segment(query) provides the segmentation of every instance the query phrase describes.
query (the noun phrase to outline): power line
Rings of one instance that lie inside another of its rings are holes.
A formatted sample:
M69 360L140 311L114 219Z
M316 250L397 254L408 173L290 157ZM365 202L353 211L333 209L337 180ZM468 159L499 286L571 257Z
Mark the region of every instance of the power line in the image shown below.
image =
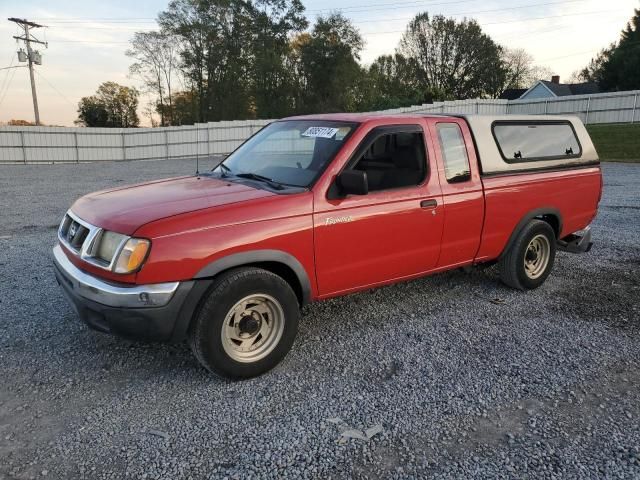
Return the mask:
M484 10L474 10L470 11L449 13L450 16L500 12L524 9L533 8L543 6L564 5L572 3L582 3L586 0L566 0L562 1L538 3ZM367 19L353 20L352 23L357 24L402 21L410 21L406 16L401 18L381 19ZM111 27L105 27L93 26L93 22L86 22L87 25L91 24L91 30L110 30L115 31L123 29L136 29L140 27L134 25L127 25L121 24ZM469 0L462 0L464 1L444 2L430 4L428 6L464 3L469 3ZM80 29L85 27L78 24L73 26L65 26L64 29ZM384 6L389 4L380 4ZM104 22L95 22L99 24ZM84 22L76 22L80 24ZM130 22L133 23L140 23L138 22Z
M36 70L37 75L45 81L49 86L52 89L61 97L72 106L76 107L76 105L57 89L43 74L37 71Z
M611 10L599 10L601 11L583 12L569 14L545 16L528 18L514 19L500 21L494 22L480 23L481 26L496 25L515 23L523 23L531 21L536 21L546 19L561 18L607 13L611 13ZM108 40L102 41L78 40L68 40L58 39L55 41L59 43L84 44L121 45L128 45L129 41L112 41ZM407 30L391 30L393 31L360 32L364 36L386 35L389 34L403 33ZM452 16L459 15L467 15L473 13L482 13L491 12L488 10L475 12L463 12L448 14ZM356 23L379 23L380 21L368 20L370 21L353 22ZM397 20L404 20L408 22L412 19L394 19ZM538 4L530 6L544 5L549 3ZM570 0L573 1L581 1L579 0ZM388 20L380 20L383 21L390 21Z
M447 16L467 15L485 13L501 12L507 10L511 10L531 8L535 7L571 3L582 2L585 0L570 0L562 2L552 2L532 4L524 6L520 6L486 10L481 10L461 12L448 13ZM376 20L372 19L357 21L353 21L352 23L360 24L365 23L374 23L398 21L404 21L408 22L412 19L402 18Z
M12 71L11 69L11 75L6 86L6 88L0 97L0 106L2 105L7 94L9 90L17 69L13 69Z
M0 96L2 92L3 92L5 84L8 78L10 73L9 69L12 68L14 61L16 57L16 53L14 52L12 56L11 60L9 64L9 67L7 67L7 71L1 85L0 86Z
M522 19L508 20L496 22L479 23L482 27L490 25L494 25L514 23L523 23L531 21L535 21L545 19L558 18L562 17L562 18L574 16L579 16L596 14L607 13L611 13L611 10L601 10L599 11L585 12L570 14L547 16L538 17ZM407 30L393 30L395 31L375 32L361 32L363 36L370 35L379 35L399 33L403 33Z
M0 68L0 71L12 69L19 68L23 68L26 66L18 65L16 66L11 66Z
M573 23L561 23L550 28L546 27L539 29L527 30L527 33L521 36L520 31L512 31L500 33L491 36L499 41L528 38L534 36L540 36L541 33L562 33L567 34L567 30L563 28L574 25ZM614 25L614 21L611 21L606 23L602 23L598 26L608 25ZM616 25L619 25L619 20L615 20ZM513 35L517 35L517 38Z
M114 44L125 44L127 45L131 42L125 41L97 41L77 40L56 40L57 43L68 43L89 44L103 44L107 45Z
M45 21L50 24L84 23L131 23L135 22L144 23L153 22L155 23L156 19L151 17L143 17L139 18L131 17L106 17L102 18L80 17L65 17L64 19L58 20L54 18L46 18L38 18L38 20Z
M549 58L539 60L541 61L546 61L559 59L571 57L585 54L593 52L593 49L585 51L560 56ZM624 48L630 45L640 45L640 41L632 41L634 42L628 42L626 43L622 46L618 45L617 49L618 48Z
M345 7L330 8L305 10L305 13L310 14L318 13L335 11L345 13L355 13L384 10L398 10L399 8L422 7L429 8L435 6L451 5L458 4L475 3L480 0L454 0L440 1L408 0L409 1L359 4ZM106 24L149 23L157 23L157 19L150 17L98 17L94 18L88 17L68 17L58 20L54 18L42 18L50 24L95 24L99 23ZM564 1L531 4L490 10L478 11L477 13L527 8L538 6L584 2L588 0L568 0ZM371 8L373 7L387 7L385 8Z
M590 49L590 50L579 52L574 53L560 56L548 58L540 59L539 61L541 62L559 59L571 57L585 54L592 53L594 49Z
M358 13L374 11L395 10L414 7L415 9L427 10L435 6L442 6L458 4L473 3L477 0L456 0L452 1L442 1L429 3L405 2L408 3L413 3L416 5L402 5L403 2L395 3L377 4L381 7L377 8L374 4L370 5L364 5L355 9L355 7L346 7L343 9L334 10L348 15L354 13ZM512 7L504 7L495 11L504 10L508 10ZM560 3L570 3L574 0L570 0L566 2L557 2ZM526 6L516 7L519 8L526 8ZM325 13L331 12L331 10L326 10ZM575 0L582 2L587 0ZM317 16L322 15L322 13L314 15ZM352 8L351 10L347 10L347 8ZM372 6L376 8L371 8Z
M305 10L305 13L324 12L336 11L341 12L348 12L353 9L368 9L378 6L389 6L393 9L403 6L428 6L467 3L474 3L480 0L455 0L443 1L407 0L409 1L360 4L344 7ZM141 23L156 22L156 18L150 17L68 17L58 20L54 18L44 17L37 20L47 21L50 24L96 23L112 23L116 24L125 23Z

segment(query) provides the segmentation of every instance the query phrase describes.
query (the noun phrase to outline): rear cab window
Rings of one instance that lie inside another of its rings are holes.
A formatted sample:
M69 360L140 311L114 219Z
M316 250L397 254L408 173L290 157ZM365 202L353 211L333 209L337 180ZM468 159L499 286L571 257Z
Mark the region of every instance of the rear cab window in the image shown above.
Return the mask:
M576 158L581 156L581 147L573 127L569 122L561 121L557 122L547 121L531 121L505 122L494 122L492 127L493 135L503 158L507 163L511 163Z
M438 123L436 126L442 158L444 163L446 179L448 183L457 183L470 180L471 174L467 150L462 131L457 123Z

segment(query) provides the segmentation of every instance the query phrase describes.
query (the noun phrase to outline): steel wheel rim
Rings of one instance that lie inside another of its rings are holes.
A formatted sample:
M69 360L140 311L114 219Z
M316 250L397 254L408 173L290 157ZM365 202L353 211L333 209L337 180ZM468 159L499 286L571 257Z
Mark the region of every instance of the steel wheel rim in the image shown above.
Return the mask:
M524 265L526 276L533 280L534 280L540 277L545 271L549 262L550 256L550 244L548 238L542 234L537 234L530 242L525 251L524 260Z
M276 348L283 334L285 321L283 308L275 298L265 294L252 294L238 301L229 311L225 318L222 328L221 335L223 348L227 355L237 362L248 363L255 362L262 359L268 355Z

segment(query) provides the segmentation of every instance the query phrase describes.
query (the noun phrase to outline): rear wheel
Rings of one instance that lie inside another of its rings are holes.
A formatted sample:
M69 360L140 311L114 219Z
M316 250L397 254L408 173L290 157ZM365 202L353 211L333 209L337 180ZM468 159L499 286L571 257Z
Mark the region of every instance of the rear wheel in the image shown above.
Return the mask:
M221 275L211 287L193 322L189 335L192 350L202 365L210 371L229 378L248 378L264 373L279 363L289 351L297 333L299 314L297 297L287 282L280 277L268 271L256 268L240 268Z
M556 240L555 233L549 224L541 220L532 220L520 233L516 239L499 261L499 265L501 280L510 287L522 290L534 289L540 286L550 274L554 264L556 249Z

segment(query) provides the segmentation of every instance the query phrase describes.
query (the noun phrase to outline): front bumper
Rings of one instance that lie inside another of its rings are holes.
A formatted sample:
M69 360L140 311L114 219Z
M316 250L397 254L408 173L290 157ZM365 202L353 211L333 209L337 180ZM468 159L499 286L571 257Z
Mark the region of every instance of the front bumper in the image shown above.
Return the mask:
M81 319L91 328L103 332L130 338L160 341L179 340L184 336L192 311L191 302L187 303L194 286L193 281L131 286L106 282L84 272L76 267L67 257L59 245L53 248L55 274L57 281Z

